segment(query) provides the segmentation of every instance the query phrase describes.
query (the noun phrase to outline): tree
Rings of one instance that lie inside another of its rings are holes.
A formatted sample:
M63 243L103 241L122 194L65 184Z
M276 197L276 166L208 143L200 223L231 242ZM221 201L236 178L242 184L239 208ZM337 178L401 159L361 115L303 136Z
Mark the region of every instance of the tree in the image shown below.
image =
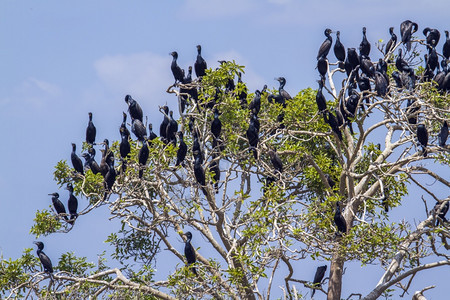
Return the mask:
M282 293L271 286L276 278L283 278L282 295L291 299L297 299L313 287L327 294L329 299L340 299L343 273L345 262L357 260L362 264L375 263L386 270L379 282L364 299L375 299L397 287L406 291L416 272L449 264L448 248L449 225L442 213L450 198L438 198L439 189L450 185L438 167L450 165L449 148L436 145L436 136L450 112L450 97L431 80L426 81L428 67L409 72L396 69L393 53L399 42L383 59L389 63L387 73L371 74L369 63L370 90L357 92L356 84L364 79L363 66L352 66L340 89L333 82L345 71L336 64L329 64L326 75L328 86L324 84L328 99L325 110L319 111L315 102L317 92L310 88L301 91L291 99L280 96L279 91L260 91L247 95L246 85L240 79L236 86L233 81L245 69L234 62L223 62L217 70L209 69L201 79L170 86L166 91L177 96L181 116L178 121L189 149L185 161L176 167L178 145L160 138L148 141L149 157L146 163L140 163L137 156L144 142L131 140L131 153L121 160L118 140L109 150L115 156L117 177L113 185L105 184L103 176L87 170L84 176L76 172L64 160L58 163L54 174L56 182L62 187L72 183L75 196L89 199L89 207L77 213L79 219L100 206L109 206L111 217L121 220L122 228L106 240L116 249L112 259L120 263L121 268L109 268L103 255L96 265L69 252L54 260L55 271L52 275L42 272L37 258L27 249L19 260L2 260L0 267L0 290L3 297L20 298L32 295L40 297L80 297L84 295L173 299L180 298L221 298L244 299L269 298ZM419 189L439 203L432 209L425 208L427 216L416 226L406 222L397 224L389 220L389 209L399 206L410 188ZM37 212L32 232L37 237L71 229L78 221L67 222L64 215L45 209ZM327 291L295 270L308 257L331 262ZM168 264L173 273L166 280L155 281L154 263L163 252L173 258ZM187 265L181 240L186 241L186 231L191 231L197 261ZM417 143L417 130L419 123L424 125L430 138L427 145ZM221 134L211 133L215 107L220 112ZM420 41L414 41L417 47L403 58L411 65L417 63ZM195 249L195 240L201 237L209 242L208 248ZM347 228L339 231L334 219L340 213ZM433 178L437 183L430 187L420 184L423 176ZM250 102L261 99L261 109L258 113ZM278 267L282 263L289 272L283 274ZM380 136L385 136L384 143L376 144ZM92 145L84 144L83 149L88 152ZM105 149L103 157L106 161L109 152ZM396 75L400 75L400 83L395 84ZM199 177L204 171L204 185Z

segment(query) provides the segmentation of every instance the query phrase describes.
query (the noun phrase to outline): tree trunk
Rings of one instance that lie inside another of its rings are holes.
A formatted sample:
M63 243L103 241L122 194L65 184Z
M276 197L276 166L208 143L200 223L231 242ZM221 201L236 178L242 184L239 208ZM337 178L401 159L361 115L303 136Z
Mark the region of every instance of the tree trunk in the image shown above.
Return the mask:
M342 280L344 261L343 257L337 252L333 255L333 257L331 262L330 271L330 277L328 285L328 289L327 300L337 300L341 299L341 294Z

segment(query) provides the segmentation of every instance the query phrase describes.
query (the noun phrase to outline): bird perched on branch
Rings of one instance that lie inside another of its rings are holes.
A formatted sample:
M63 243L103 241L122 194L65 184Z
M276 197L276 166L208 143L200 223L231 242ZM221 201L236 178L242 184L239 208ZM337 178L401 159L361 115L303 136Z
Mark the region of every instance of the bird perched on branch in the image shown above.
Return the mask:
M417 137L419 142L422 146L422 153L424 157L427 157L427 153L426 149L428 142L428 133L426 128L424 124L419 124L417 128Z
M52 274L53 272L52 264L50 259L49 258L43 251L44 247L44 243L43 243L39 241L35 241L37 242L32 242L37 245L38 249L37 251L37 255L39 258L42 265L44 269L44 272L47 273Z
M321 45L318 52L317 59L318 61L320 57L326 58L328 54L332 44L332 38L331 36L332 30L328 28L324 31L324 35L327 37Z
M74 168L76 172L81 173L83 176L84 174L84 170L82 161L76 153L76 145L77 144L73 143L72 144L71 161Z
M143 113L142 109L137 101L133 99L130 95L126 95L125 97L125 101L128 105L128 110L132 119L137 119L143 122Z
M171 70L175 80L175 85L177 81L180 82L182 82L184 78L182 69L181 69L177 63L178 55L179 54L175 51L174 51L169 54L173 57L173 59L171 65Z
M337 227L339 232L342 234L347 232L347 226L346 221L341 212L339 201L337 201L336 204L336 208L334 217L334 221Z
M89 112L88 114L89 118L88 127L87 125L86 132L86 142L91 145L94 145L95 143L96 132L96 128L93 123L92 120L92 116L93 118L92 112Z
M392 50L393 50L397 42L397 37L395 33L394 32L394 27L390 27L389 30L389 34L390 32L391 37L387 43L385 49L385 55L386 55Z
M64 219L67 221L68 219L67 215L66 210L63 204L60 200L59 197L59 195L56 191L55 193L49 194L47 194L52 196L52 202L55 209L58 215L63 214Z
M74 194L73 193L74 189L72 184L70 183L68 183L66 188L69 192L68 207L68 211L69 209L71 223L75 222L74 221L78 216L77 210L78 206L78 201Z
M406 44L407 51L411 51L411 42L412 34L416 32L418 30L418 26L417 23L415 23L409 20L405 20L407 21L402 22L400 26L400 30L402 42L405 46Z
M326 265L322 266L317 267L313 282L313 287L315 287L312 291L311 297L313 297L315 293L315 288L321 288L321 283L324 277L327 267Z
M194 67L197 78L199 78L206 75L207 64L205 60L203 58L201 54L201 45L197 45L197 53L198 51L196 62L194 63Z
M439 135L438 133L439 146L441 147L445 147L446 142L448 137L449 132L448 125L447 121L444 121L443 126L442 125Z
M191 265L195 263L196 261L196 257L195 250L191 244L192 237L192 233L188 231L184 235L186 238L185 246L184 251L185 256L187 261L187 265ZM191 271L197 276L198 275L195 267L190 267Z

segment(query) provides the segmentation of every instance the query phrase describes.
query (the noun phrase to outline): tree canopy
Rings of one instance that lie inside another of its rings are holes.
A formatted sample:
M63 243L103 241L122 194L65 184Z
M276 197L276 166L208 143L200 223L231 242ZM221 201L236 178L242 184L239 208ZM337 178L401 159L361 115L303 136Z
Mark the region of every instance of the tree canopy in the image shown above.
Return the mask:
M319 70L325 66L318 90L307 88L289 96L289 79L279 78L280 87L249 92L245 83L245 68L234 61L223 61L217 69L207 69L204 77L192 79L189 71L166 90L175 100L167 106L173 111L179 111L178 129L173 130L167 126L173 119L164 108L159 108L168 122L160 132L167 135L151 139L150 133L136 139L120 130L122 140L84 143L81 150L93 157L92 149L102 149L100 172L94 174L92 164L81 173L63 159L55 166L54 179L62 189L71 184L80 208L76 213L56 214L52 205L37 212L31 232L35 237L69 231L89 213L101 206L108 207L111 217L120 220L122 228L108 237L107 242L115 249L112 258L101 257L95 264L73 252L52 258L53 274L45 273L32 248L27 248L18 260L2 259L0 266L0 292L2 297L21 298L32 296L55 298L92 296L155 299L201 298L264 299L283 296L292 299L302 298L313 288L333 299L340 299L344 262L356 261L362 264L376 264L385 270L379 282L364 299L375 299L382 295L388 296L396 289L406 292L416 272L450 264L448 253L449 226L443 213L450 200L448 196L440 196L450 185L444 169L450 164L449 146L440 142L440 133L450 114L450 100L444 83L437 82L428 60L422 68L421 49L431 57L434 46L427 46L427 40L412 39L412 50L400 40L385 53L372 44L372 55L379 49L380 61L374 64L366 54L366 45L361 45L361 54L356 65L346 61L331 63L331 53L318 55ZM411 187L421 190L426 216L416 224L390 221L389 210L400 205ZM303 260L312 258L329 267L325 279L315 283L299 270ZM161 256L171 273L165 280L155 280L155 264ZM149 125L132 113L129 97L128 101L132 134ZM180 140L177 130L181 131L188 152L178 165ZM186 259L185 244L194 248L194 260ZM130 151L122 158L121 143L130 142ZM431 187L421 183L427 176L437 182ZM207 247L195 248L200 237L208 242ZM425 127L426 143L421 140L420 126ZM272 284L278 277L283 283L281 290ZM144 159L143 148L148 148L148 158ZM429 207L426 198L437 203ZM324 95L325 107L318 105ZM404 53L393 54L405 46Z

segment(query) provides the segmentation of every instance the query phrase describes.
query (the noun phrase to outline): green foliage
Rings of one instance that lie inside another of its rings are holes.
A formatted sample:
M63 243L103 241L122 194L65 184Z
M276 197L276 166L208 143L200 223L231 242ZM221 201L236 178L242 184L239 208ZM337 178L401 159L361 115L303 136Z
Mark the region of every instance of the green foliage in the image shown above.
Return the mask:
M59 260L59 262L56 268L54 269L67 272L76 276L81 276L85 275L87 270L96 267L94 263L87 262L87 258L85 257L76 257L74 253L75 252L67 252L69 253L62 254Z
M34 224L30 230L30 233L36 236L37 238L42 235L46 236L52 233L56 232L62 228L61 222L62 218L51 213L49 210L44 209L41 211L37 210L34 220ZM50 207L51 210L51 206Z

